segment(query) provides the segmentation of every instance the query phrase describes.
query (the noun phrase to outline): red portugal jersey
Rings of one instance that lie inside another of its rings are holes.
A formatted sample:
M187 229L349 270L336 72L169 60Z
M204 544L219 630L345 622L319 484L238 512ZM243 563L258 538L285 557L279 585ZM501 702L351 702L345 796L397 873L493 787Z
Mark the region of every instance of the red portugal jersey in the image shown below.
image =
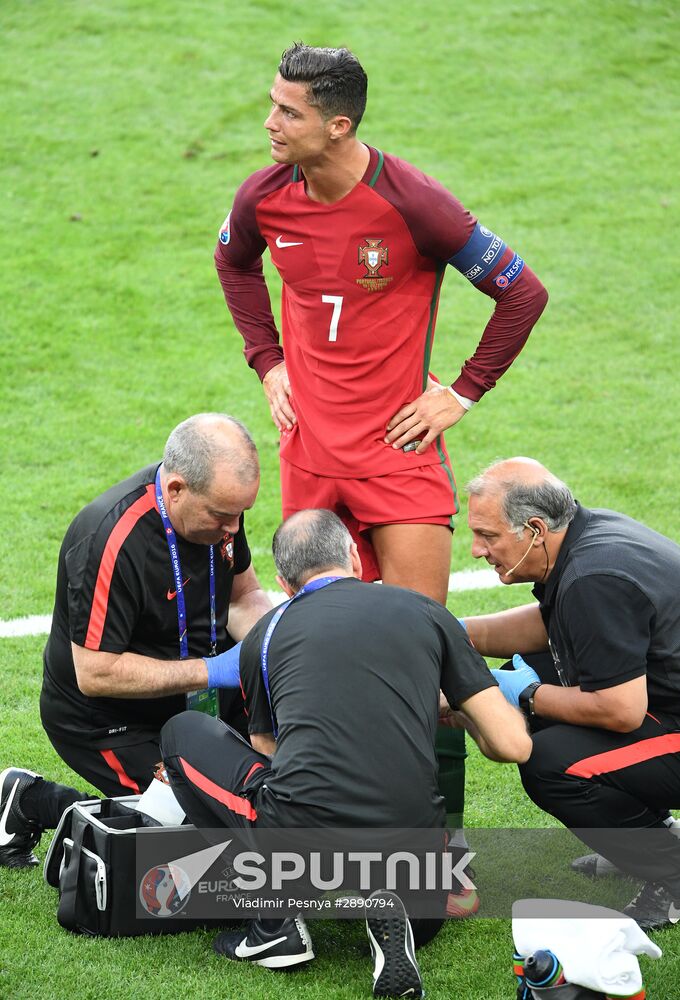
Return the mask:
M261 377L285 357L298 424L282 437L281 454L289 463L322 476L366 478L442 461L443 440L419 456L384 444L387 423L400 407L420 395L426 387L441 283L447 263L453 264L493 298L518 300L507 317L497 308L475 356L467 364L453 388L467 398L478 399L515 358L545 303L545 291L521 260L497 236L482 227L444 187L405 162L371 148L369 166L361 182L337 203L325 204L309 199L299 167L277 164L254 173L240 188L217 245L216 262L228 304L246 343L245 356ZM279 343L262 274L261 257L266 245L283 280L282 309L283 354Z

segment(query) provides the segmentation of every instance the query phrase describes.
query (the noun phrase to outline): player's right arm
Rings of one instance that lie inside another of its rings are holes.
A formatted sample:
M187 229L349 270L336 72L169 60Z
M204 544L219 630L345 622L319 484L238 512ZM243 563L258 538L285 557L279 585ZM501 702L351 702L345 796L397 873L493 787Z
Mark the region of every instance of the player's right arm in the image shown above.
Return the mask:
M281 361L267 372L261 381L270 407L271 417L280 433L291 429L296 420L296 415L294 410L290 383L287 372L285 361Z
M259 230L256 214L257 201L265 194L272 174L270 169L256 173L246 180L236 193L232 209L220 230L214 257L217 271L226 301L234 322L245 342L244 354L250 367L254 368L261 380L274 422L280 432L291 429L296 419L283 353L271 308L270 298L263 272L262 257L266 243Z

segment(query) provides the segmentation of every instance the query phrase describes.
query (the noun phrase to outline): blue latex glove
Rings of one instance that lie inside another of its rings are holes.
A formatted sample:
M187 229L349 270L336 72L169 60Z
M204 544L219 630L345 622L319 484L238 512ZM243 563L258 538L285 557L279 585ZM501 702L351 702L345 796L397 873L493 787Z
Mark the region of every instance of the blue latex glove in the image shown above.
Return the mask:
M242 643L238 642L234 647L216 656L203 658L208 670L208 686L219 688L238 688L240 684L240 672L239 668L240 652Z
M496 670L492 671L506 700L515 707L519 707L519 696L528 686L540 680L539 676L536 672L519 654L515 654L512 659L514 670Z

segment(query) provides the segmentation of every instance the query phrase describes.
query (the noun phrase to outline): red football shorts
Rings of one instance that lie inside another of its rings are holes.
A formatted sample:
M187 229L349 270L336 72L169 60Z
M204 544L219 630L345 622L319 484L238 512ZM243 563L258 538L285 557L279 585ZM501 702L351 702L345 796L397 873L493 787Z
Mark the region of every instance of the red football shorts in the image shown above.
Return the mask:
M381 575L369 534L373 527L389 524L427 523L447 525L453 530L452 516L459 511L455 483L450 464L419 466L414 469L366 479L346 479L318 476L280 459L280 466L283 519L302 509L325 508L335 512L347 527L357 545L363 568L363 579L368 582L380 579Z

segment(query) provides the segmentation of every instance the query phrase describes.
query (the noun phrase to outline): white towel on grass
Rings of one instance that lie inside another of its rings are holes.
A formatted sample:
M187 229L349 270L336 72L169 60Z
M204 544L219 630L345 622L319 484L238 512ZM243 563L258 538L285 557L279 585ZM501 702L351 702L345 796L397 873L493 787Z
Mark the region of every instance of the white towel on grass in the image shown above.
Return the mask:
M592 990L622 996L630 996L640 991L643 985L637 955L644 954L656 959L662 955L661 949L649 939L634 920L613 909L572 901L549 899L525 899L514 902L512 913L512 932L517 953L525 958L540 949L551 950L562 964L566 980Z

